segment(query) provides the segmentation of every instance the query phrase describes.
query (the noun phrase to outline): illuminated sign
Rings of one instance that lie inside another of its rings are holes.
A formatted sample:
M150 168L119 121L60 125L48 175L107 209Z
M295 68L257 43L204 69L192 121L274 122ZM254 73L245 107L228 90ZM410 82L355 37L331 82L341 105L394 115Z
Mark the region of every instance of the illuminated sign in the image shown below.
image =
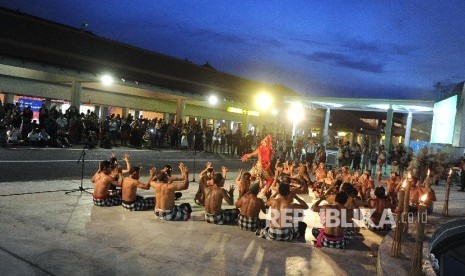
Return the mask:
M227 111L232 113L245 114L253 116L260 116L259 112L257 111L249 110L245 110L240 108L232 107L227 107Z

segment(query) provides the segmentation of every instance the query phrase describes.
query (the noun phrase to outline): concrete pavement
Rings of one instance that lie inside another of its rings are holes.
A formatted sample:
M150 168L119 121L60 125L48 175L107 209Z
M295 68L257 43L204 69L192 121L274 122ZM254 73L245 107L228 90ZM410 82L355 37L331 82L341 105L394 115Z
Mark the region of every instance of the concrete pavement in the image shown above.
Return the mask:
M118 206L106 208L93 206L90 195L78 192L67 195L62 191L77 188L80 183L79 179L33 182L1 182L0 211L0 270L3 275L144 275L305 275L316 273L320 275L372 275L376 273L376 258L371 256L369 252L376 252L383 236L364 229L357 235L346 250L324 249L313 248L309 230L307 234L308 243L289 243L268 241L257 237L252 233L239 230L237 226L220 226L207 224L203 220L203 209L193 204L194 210L192 220L187 222L163 222L155 219L152 211L136 212L129 212ZM177 203L188 202L192 204L197 187L197 183L193 183ZM232 185L237 172L231 172L225 186ZM90 181L85 179L84 186L91 187ZM152 191L143 191L142 195L152 195ZM310 203L313 199L306 195L305 200Z

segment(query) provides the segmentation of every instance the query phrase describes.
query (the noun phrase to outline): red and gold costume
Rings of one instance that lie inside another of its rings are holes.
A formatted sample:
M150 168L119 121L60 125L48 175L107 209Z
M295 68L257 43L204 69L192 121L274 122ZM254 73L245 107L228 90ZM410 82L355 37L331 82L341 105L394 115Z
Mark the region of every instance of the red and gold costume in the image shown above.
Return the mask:
M250 171L252 179L256 179L260 177L266 180L267 184L272 183L273 179L273 175L271 171L271 162L274 151L272 144L272 139L270 135L261 140L259 147L252 153L243 155L242 160L243 162L247 161L251 157L256 156L258 157L258 161Z

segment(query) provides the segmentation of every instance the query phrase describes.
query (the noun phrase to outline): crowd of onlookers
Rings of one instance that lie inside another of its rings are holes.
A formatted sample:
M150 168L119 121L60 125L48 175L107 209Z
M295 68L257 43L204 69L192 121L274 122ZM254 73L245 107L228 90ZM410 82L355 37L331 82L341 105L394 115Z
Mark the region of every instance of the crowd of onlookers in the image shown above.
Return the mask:
M257 137L251 133L243 134L240 128L234 131L221 127L215 128L211 125L203 125L199 122L188 123L168 121L161 118L149 119L142 116L135 118L132 114L122 117L118 114L112 114L100 119L97 114L89 110L85 113L80 113L76 107L71 106L65 112L53 105L49 110L44 103L38 112L38 118L34 120L34 115L30 106L22 107L20 103L3 105L0 101L0 146L17 145L62 147L69 147L73 144L87 145L90 149L96 147L109 148L121 146L126 146L140 148L163 148L186 149L216 153L221 153L240 156L251 149L256 143Z

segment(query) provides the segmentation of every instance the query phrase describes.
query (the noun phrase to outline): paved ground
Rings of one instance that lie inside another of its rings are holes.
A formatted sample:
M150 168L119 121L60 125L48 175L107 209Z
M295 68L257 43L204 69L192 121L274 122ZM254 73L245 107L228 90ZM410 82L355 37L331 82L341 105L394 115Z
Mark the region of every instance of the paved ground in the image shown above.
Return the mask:
M376 251L382 237L364 229L346 250L324 249L314 248L309 238L309 243L288 243L268 241L257 237L252 233L239 230L236 226L219 226L207 224L203 221L201 208L195 206L193 220L188 222L162 222L155 219L152 211L140 212L129 212L120 207L101 208L93 206L89 195L78 192L68 195L61 191L53 192L42 192L73 189L79 186L80 180L59 180L35 182L1 182L0 213L0 270L3 275L120 275L133 274L152 275L156 274L171 275L307 275L315 273L322 275L373 275L376 270L376 258L368 256L370 252ZM197 183L193 183L180 202L192 202L197 187ZM90 188L90 183L87 179L83 185ZM307 196L306 201L311 202L311 198Z

